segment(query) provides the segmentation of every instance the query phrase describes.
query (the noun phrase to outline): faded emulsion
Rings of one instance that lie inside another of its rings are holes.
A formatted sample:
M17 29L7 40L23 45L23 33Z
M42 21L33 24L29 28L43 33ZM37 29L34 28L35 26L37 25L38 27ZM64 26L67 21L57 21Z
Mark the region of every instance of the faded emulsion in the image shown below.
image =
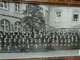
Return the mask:
M25 53L30 52L45 52L59 50L76 50L80 49L80 17L79 19L80 15L80 7L63 6L53 5L46 5L36 4L16 3L4 2L0 2L0 53L14 53L14 52L16 53L27 52Z

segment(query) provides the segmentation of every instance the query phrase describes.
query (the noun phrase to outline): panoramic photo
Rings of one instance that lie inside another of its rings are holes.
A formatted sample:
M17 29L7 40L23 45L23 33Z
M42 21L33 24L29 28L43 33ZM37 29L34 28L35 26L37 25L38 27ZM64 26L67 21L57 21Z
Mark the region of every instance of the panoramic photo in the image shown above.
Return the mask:
M67 50L79 50L80 48L80 7L66 6L50 5L33 4L21 3L14 3L4 2L0 2L0 53L16 53L27 52L25 53L34 52L45 52L62 50L66 51Z

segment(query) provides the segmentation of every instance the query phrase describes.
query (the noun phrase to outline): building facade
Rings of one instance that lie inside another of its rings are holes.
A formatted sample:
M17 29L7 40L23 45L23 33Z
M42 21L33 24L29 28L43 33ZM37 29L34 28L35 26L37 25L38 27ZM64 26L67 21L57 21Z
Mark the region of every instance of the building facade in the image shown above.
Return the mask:
M80 7L76 7L66 6L51 6L50 4L49 8L50 7L49 20L49 26L53 26L57 28L80 28Z
M22 12L24 12L22 11L26 9L26 5L24 4L18 3L14 3L4 2L0 2L0 31L8 32L11 31L21 31L21 27L20 29L21 25L21 22L20 22L23 16Z
M29 8L25 6L27 6L27 4L21 3L14 3L4 2L0 2L0 31L8 32L13 31L13 32L17 32L22 31L20 32L25 31L24 24L23 22L22 24L22 21L25 16L25 14L23 14L26 9L27 9ZM48 8L44 5L39 5L43 8L45 9L40 10L44 13L43 14L44 19L46 19L47 20L46 11ZM44 8L44 7L45 7L46 8ZM47 12L47 14L48 14L48 13ZM47 22L48 21L46 21L46 22Z
M42 10L40 11L42 11L45 22L45 25L49 27L62 28L80 28L80 7L75 7L67 6L63 6L49 5L40 5L41 8L42 6ZM22 18L26 15L23 15L24 10L29 9L25 6L28 4L20 3L14 3L4 2L0 2L0 31L8 32L13 31L22 31L26 29L24 28L25 29L22 28L24 24L23 24L20 22L24 19Z

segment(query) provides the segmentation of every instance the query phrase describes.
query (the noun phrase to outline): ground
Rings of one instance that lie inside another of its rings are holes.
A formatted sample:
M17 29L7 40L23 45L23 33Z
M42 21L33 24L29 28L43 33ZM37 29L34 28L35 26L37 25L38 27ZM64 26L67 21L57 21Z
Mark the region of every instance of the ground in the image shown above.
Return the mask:
M40 52L32 53L33 52L27 53L0 53L0 59L10 59L23 58L34 58L47 57L56 57L69 56L78 56L79 54L79 50L57 50L55 51L44 52Z

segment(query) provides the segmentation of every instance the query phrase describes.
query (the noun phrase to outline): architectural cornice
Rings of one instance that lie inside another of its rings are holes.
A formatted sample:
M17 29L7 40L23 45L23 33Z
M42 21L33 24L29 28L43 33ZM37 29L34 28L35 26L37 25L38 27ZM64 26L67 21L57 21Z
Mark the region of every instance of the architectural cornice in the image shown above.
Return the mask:
M14 16L4 14L0 14L1 16L5 16L18 19L22 19L21 18Z

